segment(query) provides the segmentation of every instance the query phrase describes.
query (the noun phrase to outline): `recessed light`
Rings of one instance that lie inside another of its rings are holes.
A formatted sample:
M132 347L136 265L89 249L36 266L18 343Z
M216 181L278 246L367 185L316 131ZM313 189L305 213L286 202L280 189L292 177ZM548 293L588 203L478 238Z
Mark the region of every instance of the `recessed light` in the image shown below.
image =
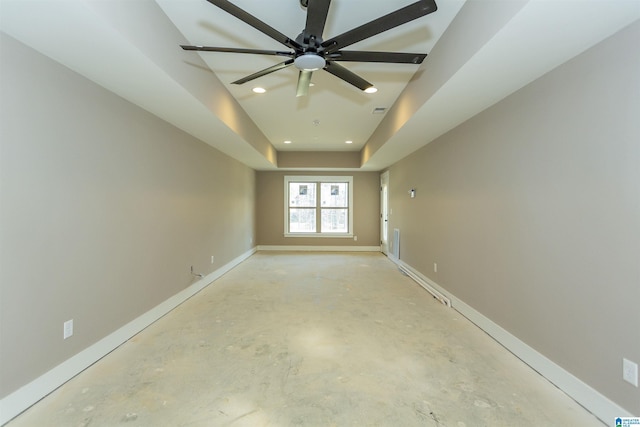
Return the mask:
M364 92L369 93L369 94L376 93L378 89L377 88L372 86L373 87L370 87L364 90Z
M354 142L350 140L348 140L344 142L347 144L351 144Z
M251 90L255 93L261 94L266 92L266 89L261 87L255 87Z
M293 142L289 140L285 140L284 143L285 144L290 144Z

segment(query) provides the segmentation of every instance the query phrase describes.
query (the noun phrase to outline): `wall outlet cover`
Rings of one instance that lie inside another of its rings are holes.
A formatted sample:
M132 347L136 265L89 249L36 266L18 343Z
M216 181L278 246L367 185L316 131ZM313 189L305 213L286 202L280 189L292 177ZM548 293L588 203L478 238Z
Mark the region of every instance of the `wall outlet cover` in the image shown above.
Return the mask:
M638 388L638 365L631 361L623 358L623 379Z
M71 319L63 323L63 339L67 339L73 335L73 319Z

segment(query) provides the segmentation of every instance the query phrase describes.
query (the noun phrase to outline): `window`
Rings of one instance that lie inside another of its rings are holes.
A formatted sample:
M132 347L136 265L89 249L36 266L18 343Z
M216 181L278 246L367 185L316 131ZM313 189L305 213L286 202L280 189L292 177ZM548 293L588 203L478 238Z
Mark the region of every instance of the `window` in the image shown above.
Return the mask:
M353 176L285 176L285 236L324 237L353 237Z

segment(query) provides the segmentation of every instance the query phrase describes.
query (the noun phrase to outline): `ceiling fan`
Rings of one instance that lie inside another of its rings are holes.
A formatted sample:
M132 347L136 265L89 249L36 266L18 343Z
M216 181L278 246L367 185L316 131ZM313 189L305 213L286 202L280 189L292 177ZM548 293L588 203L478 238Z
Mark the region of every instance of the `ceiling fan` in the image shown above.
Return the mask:
M235 81L231 84L242 84L292 65L300 70L297 84L296 97L307 95L313 71L322 69L364 91L373 88L372 84L340 65L336 61L421 64L427 55L414 53L342 50L350 45L386 31L436 11L437 6L434 0L420 0L330 39L326 40L322 38L331 0L299 0L301 5L307 8L306 26L295 40L288 37L227 0L206 0L292 50L286 51L180 45L184 50L269 55L289 57L285 61Z

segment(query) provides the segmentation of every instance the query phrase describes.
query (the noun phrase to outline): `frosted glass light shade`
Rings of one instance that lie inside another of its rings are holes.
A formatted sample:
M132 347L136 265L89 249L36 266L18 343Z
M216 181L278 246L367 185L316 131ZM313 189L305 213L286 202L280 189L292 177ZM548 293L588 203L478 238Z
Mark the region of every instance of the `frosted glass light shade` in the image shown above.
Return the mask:
M295 58L294 64L299 70L314 71L323 68L326 64L325 60L322 56L312 53L306 53Z

